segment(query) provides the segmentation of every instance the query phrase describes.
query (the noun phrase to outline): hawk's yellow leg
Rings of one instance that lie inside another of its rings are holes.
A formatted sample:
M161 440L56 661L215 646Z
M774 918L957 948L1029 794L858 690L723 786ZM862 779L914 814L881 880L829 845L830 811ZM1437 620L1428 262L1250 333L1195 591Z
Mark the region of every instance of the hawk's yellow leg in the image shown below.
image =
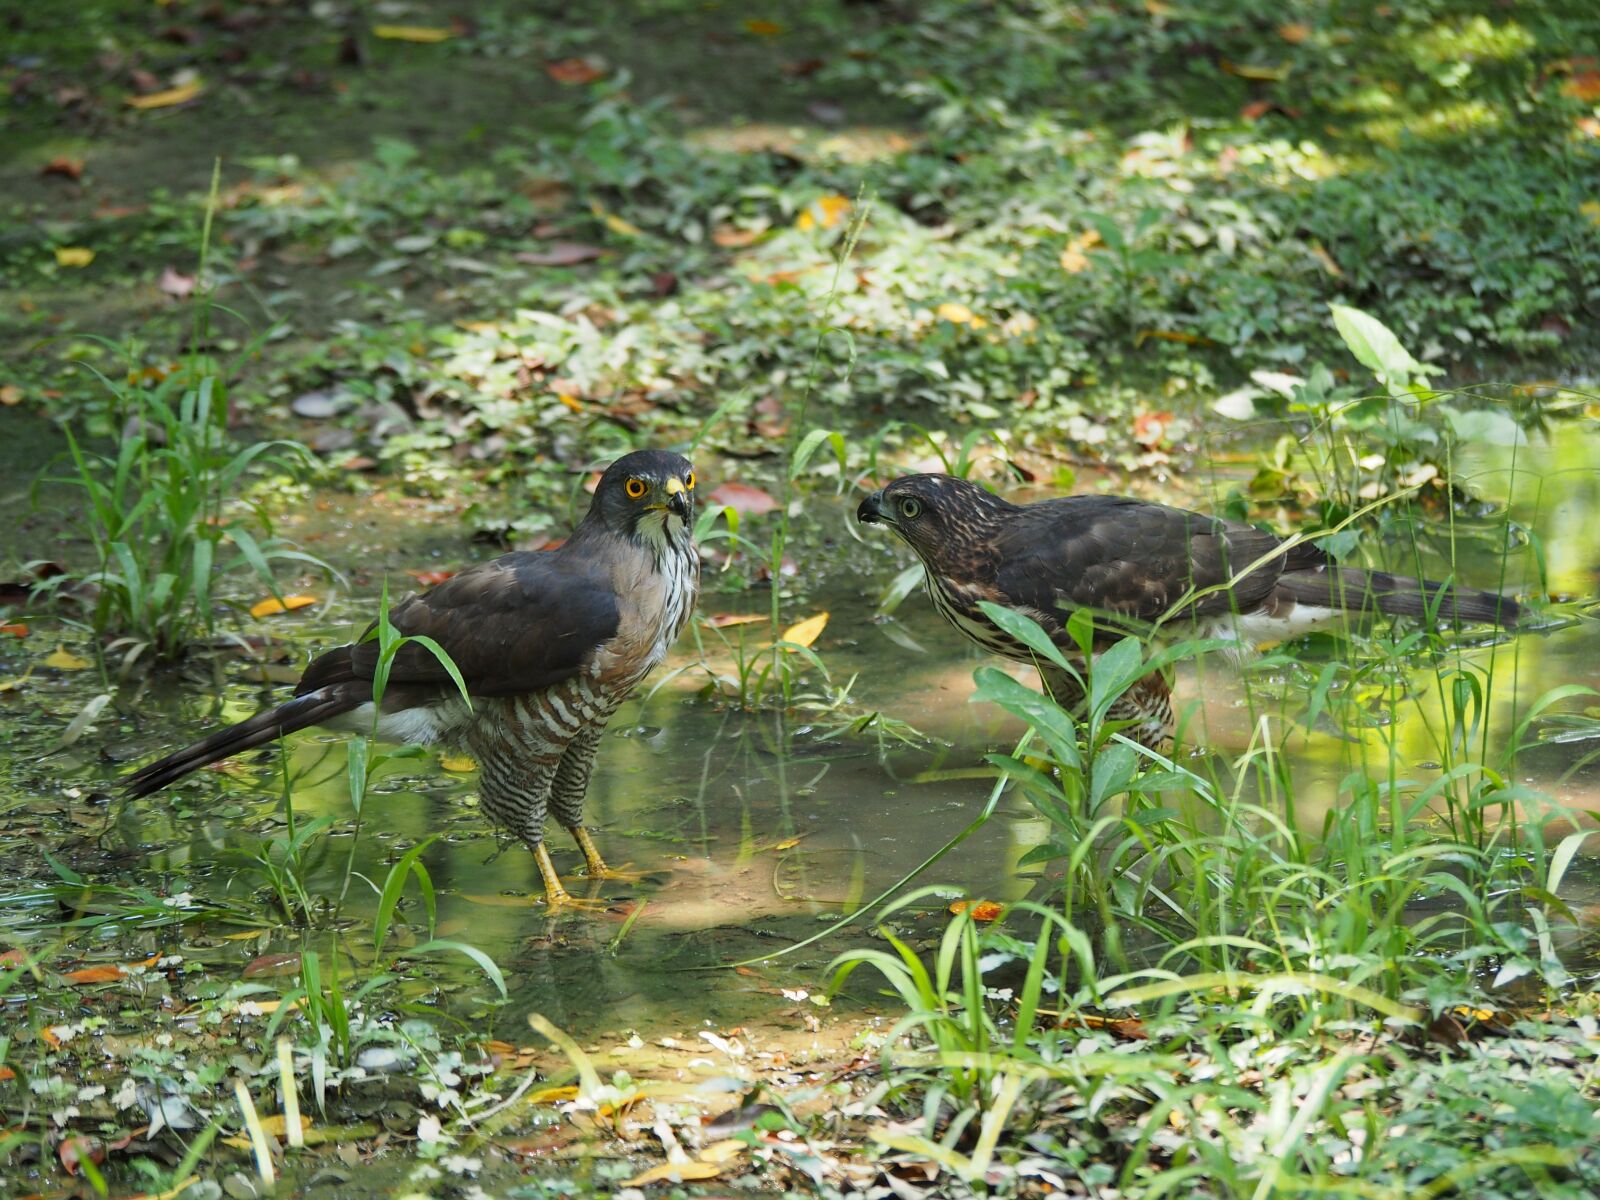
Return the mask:
M552 911L564 908L583 909L604 909L608 903L602 899L575 898L565 888L556 871L546 846L541 841L534 849L534 856L546 889L546 903Z
M640 877L639 873L621 869L613 869L606 864L587 829L582 826L574 826L571 831L586 859L586 873L593 878L632 880Z

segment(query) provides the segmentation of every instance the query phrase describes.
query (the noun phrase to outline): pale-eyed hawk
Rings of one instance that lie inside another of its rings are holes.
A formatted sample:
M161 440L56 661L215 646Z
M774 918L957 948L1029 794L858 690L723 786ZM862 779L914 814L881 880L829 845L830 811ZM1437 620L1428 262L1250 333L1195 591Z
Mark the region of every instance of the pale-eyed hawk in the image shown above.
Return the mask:
M1340 566L1312 541L1285 544L1273 533L1193 512L1121 496L1078 495L1017 506L970 482L940 473L901 477L859 503L857 520L890 526L922 559L933 603L952 625L988 651L1030 663L1035 655L983 615L978 602L987 601L1025 613L1044 627L1063 650L1076 651L1064 628L1073 611L1089 608L1095 615L1097 651L1125 633L1144 631L1179 616L1189 631L1250 643L1286 638L1337 622L1343 615L1375 612L1454 623L1483 622L1515 627L1521 610L1515 600L1493 593ZM1147 746L1158 749L1170 739L1172 718L1169 684L1156 672L1136 683L1110 711L1110 719L1134 722L1124 733ZM1082 704L1081 687L1054 667L1041 671L1046 686L1065 708Z

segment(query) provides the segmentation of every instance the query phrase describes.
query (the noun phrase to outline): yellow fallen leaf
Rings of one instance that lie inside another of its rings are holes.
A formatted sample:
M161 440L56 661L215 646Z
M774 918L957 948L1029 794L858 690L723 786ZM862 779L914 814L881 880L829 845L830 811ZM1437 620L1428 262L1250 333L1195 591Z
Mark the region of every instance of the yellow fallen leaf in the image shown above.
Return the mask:
M939 318L955 324L967 324L973 322L974 314L967 306L954 302L946 302L938 306L936 313Z
M470 755L446 753L440 755L439 764L446 771L456 773L465 773L475 770L477 766L476 762Z
M81 247L57 247L54 252L57 263L63 267L78 268L86 267L91 264L95 257L95 251L89 248Z
M728 1163L750 1149L748 1144L738 1139L726 1139L706 1145L698 1152L697 1157L702 1162L721 1164Z
M0 387L0 406L12 407L20 404L24 397L23 391L18 385L8 384Z
M92 665L90 660L76 655L66 650L64 646L59 647L43 660L43 665L50 668L66 671L75 671L88 669Z
M1181 331L1144 329L1137 332L1135 340L1137 345L1142 345L1146 340L1154 339L1190 345L1210 344L1210 340L1200 335Z
M265 1133L276 1138L283 1138L287 1131L287 1120L284 1114L279 1113L260 1118L260 1126ZM310 1129L312 1124L311 1119L302 1114L298 1117L302 1133Z
M677 1163L665 1163L649 1169L624 1182L623 1187L641 1187L662 1181L683 1182L714 1179L722 1172L721 1164L698 1161Z
M1579 204L1579 212L1586 216L1591 223L1600 225L1600 201L1587 201Z
M758 36L778 36L784 32L784 26L772 21L757 19L749 19L744 22L744 28L749 32Z
M260 929L254 929L223 935L221 940L239 941L257 938L267 931Z
M1289 75L1289 66L1267 66L1235 63L1223 58L1218 64L1225 73L1244 79L1256 81L1281 81Z
M1277 33L1283 40L1292 44L1300 44L1307 40L1312 32L1310 27L1301 23L1289 23L1277 27Z
M848 213L852 205L850 199L840 194L827 194L810 203L796 220L795 227L803 231L818 228L833 228Z
M1101 243L1100 232L1091 229L1072 239L1062 253L1059 260L1061 267L1067 272L1073 274L1080 273L1088 268L1091 264L1086 252Z
M272 597L261 600L250 608L250 615L257 618L286 612L312 605L318 602L318 597L306 595L290 595L282 598Z
M130 107L141 110L147 110L184 104L195 98L203 91L204 84L196 80L179 86L150 94L127 97L125 103Z
M1337 278L1342 277L1344 272L1337 262L1325 248L1318 242L1314 240L1310 244L1311 253L1315 256L1325 272L1331 276Z
M247 999L234 1006L231 1011L238 1013L243 1004L249 1004L253 1006L253 1015L272 1015L286 1006L281 998L253 1000ZM303 1002L298 998L288 1003L285 1011L292 1012L300 1010Z
M634 237L642 236L643 232L640 228L608 210L597 201L591 201L590 208L594 215L600 218L602 222L609 230L623 236Z
M577 1099L580 1089L575 1085L567 1085L542 1089L531 1093L526 1098L527 1102L537 1104L564 1102Z
M442 42L454 36L454 32L447 28L395 25L374 25L371 31L376 38L428 44Z
M805 647L811 646L826 626L829 618L829 613L825 611L793 625L783 632L781 640L796 646Z

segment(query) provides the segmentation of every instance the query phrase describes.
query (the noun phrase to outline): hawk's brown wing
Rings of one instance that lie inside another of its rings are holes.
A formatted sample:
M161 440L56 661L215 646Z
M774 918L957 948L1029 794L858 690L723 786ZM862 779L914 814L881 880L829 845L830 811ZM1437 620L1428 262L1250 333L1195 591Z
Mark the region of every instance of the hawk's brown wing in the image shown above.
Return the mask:
M608 581L586 556L565 553L561 550L510 554L466 570L422 594L408 597L390 612L390 621L401 634L433 638L450 656L473 695L512 695L538 690L576 675L594 649L617 633L620 617L618 598ZM344 655L328 653L311 664L296 690L299 695L342 679L372 679L380 654L378 641L365 637ZM388 680L394 684L454 686L448 673L426 646L405 644L394 657Z
M1048 612L1066 612L1083 607L1128 618L1134 623L1154 624L1188 595L1232 581L1231 586L1185 602L1186 611L1198 617L1252 611L1266 599L1286 565L1311 567L1325 561L1320 551L1303 543L1284 556L1272 554L1280 540L1270 533L1196 513L1124 497L1076 495L1029 505L1013 513L996 539L997 585L1009 603Z

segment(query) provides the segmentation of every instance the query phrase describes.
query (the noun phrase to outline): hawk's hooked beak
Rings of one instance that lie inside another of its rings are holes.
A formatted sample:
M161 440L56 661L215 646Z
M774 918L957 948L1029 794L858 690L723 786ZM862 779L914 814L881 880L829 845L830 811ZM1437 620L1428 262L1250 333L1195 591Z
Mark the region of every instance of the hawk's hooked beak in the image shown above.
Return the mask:
M665 507L687 523L690 519L692 511L692 497L682 481L676 477L667 479L665 486L668 499Z
M858 506L856 515L859 522L866 523L886 523L884 510L882 506L883 492L881 489L874 492L861 501Z

